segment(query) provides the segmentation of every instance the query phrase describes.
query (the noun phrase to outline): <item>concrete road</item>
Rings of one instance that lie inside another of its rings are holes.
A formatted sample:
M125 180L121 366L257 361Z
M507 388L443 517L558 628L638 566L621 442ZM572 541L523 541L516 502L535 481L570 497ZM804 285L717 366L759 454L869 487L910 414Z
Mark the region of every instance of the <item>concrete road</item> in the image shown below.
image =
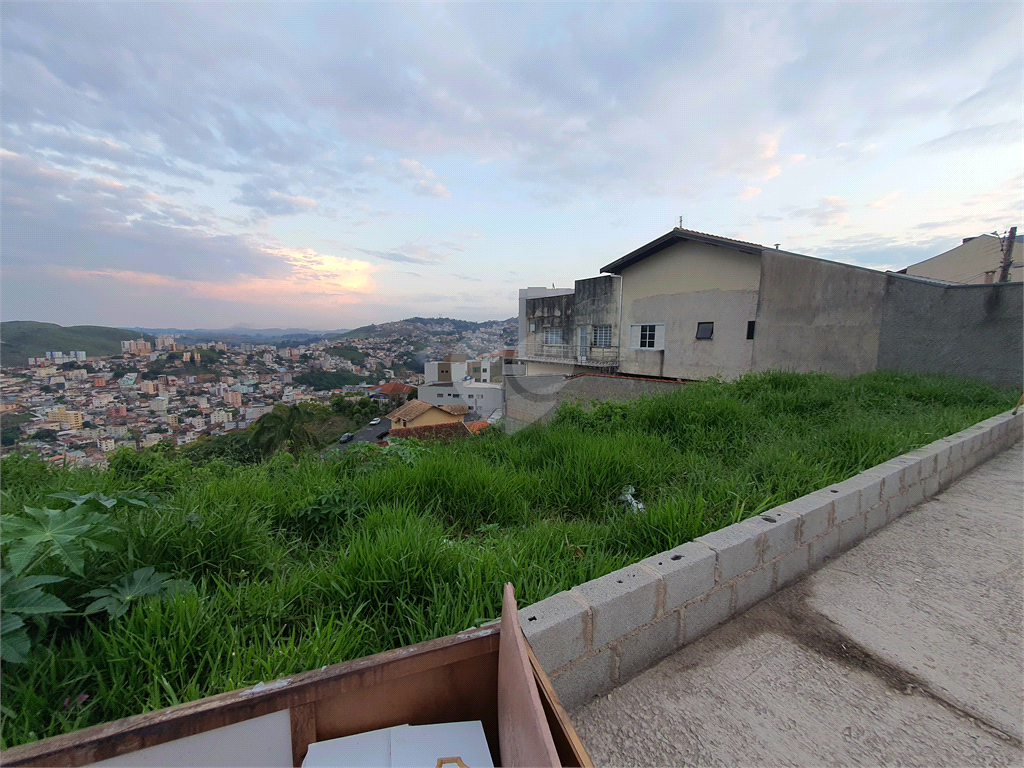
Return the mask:
M597 765L748 766L894 765L917 766L1024 765L1024 568L1024 449L1019 443L801 582L768 599L620 687L572 713L575 726Z
M345 452L354 443L367 441L374 442L380 440L382 435L391 428L391 423L388 419L381 417L380 423L372 426L367 426L355 433L352 441L342 444L336 441L326 448L321 451L319 455L323 456L332 451L338 451Z

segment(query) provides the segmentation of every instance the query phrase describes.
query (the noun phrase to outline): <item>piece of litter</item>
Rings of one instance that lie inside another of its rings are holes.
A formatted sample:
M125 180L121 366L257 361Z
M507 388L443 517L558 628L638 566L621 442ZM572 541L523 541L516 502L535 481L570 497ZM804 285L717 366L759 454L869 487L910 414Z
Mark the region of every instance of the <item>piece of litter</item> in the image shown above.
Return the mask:
M635 488L632 486L626 486L623 490L622 496L620 494L619 500L623 502L628 510L637 513L641 513L645 511L644 505L638 500L634 498Z

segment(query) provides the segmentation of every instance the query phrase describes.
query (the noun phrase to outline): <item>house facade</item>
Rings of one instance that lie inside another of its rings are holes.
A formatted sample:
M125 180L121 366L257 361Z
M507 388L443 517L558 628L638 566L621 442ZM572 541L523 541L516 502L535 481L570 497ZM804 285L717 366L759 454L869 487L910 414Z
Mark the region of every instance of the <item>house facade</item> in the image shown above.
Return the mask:
M754 370L826 371L846 377L879 369L898 369L981 378L1006 386L1020 386L1024 371L1022 282L962 284L854 266L678 228L603 267L601 277L576 281L574 293L526 298L520 324L527 328L514 363L528 375L602 373L681 380L732 379Z
M900 270L903 274L960 284L991 284L999 281L1004 252L1005 241L997 236L987 234L976 237L964 238L962 244L948 251ZM1008 277L1009 282L1020 282L1024 277L1024 245L1019 235L1014 240Z

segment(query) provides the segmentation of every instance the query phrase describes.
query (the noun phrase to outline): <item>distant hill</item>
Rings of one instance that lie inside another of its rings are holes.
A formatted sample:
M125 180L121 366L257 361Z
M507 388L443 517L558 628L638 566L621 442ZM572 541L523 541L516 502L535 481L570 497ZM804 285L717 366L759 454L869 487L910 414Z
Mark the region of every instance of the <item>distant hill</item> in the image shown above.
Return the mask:
M337 335L329 334L324 337L332 340L345 338L358 339L385 337L393 335L405 335L416 332L425 333L430 335L459 334L493 326L503 326L509 323L517 322L517 318L479 322L468 321L450 318L433 318L413 317L404 320L381 324L368 325Z
M131 329L156 335L172 335L187 343L220 341L230 344L236 344L247 342L258 344L281 344L292 342L300 343L310 339L319 339L328 336L334 337L346 333L348 329L324 330L316 330L301 328L275 328L257 329L244 326L236 326L231 328L219 329L140 328Z
M27 358L42 356L48 351L61 351L65 353L74 350L84 350L88 356L106 356L121 354L120 341L142 337L151 342L156 341L152 334L142 334L135 330L97 326L76 326L64 327L56 324L31 321L8 321L0 323L0 365L7 366L27 365Z

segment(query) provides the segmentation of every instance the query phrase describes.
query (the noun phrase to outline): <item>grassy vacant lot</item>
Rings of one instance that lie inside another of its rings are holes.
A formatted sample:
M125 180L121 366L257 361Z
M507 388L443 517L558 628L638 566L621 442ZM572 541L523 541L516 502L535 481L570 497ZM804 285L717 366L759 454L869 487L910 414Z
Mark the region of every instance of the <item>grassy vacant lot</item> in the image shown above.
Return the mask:
M555 423L508 436L498 433L427 449L407 445L378 454L356 451L326 460L279 453L266 463L244 466L214 460L198 466L173 453L118 454L107 471L57 472L25 458L3 460L2 512L20 516L23 508L68 505L47 495L59 491L154 494L162 503L148 508L117 505L110 510L124 528L114 552L87 553L87 571L97 586L146 565L192 583L195 590L137 600L122 617L69 615L49 622L25 664L4 664L2 680L2 744L12 745L458 631L499 615L502 582L512 580L524 605L826 485L1012 407L1017 395L974 382L896 373L877 373L842 381L825 375L774 374L688 386L671 394L630 403L563 409ZM629 484L648 508L645 514L631 514L616 499ZM63 594L69 606L83 604L74 594Z

